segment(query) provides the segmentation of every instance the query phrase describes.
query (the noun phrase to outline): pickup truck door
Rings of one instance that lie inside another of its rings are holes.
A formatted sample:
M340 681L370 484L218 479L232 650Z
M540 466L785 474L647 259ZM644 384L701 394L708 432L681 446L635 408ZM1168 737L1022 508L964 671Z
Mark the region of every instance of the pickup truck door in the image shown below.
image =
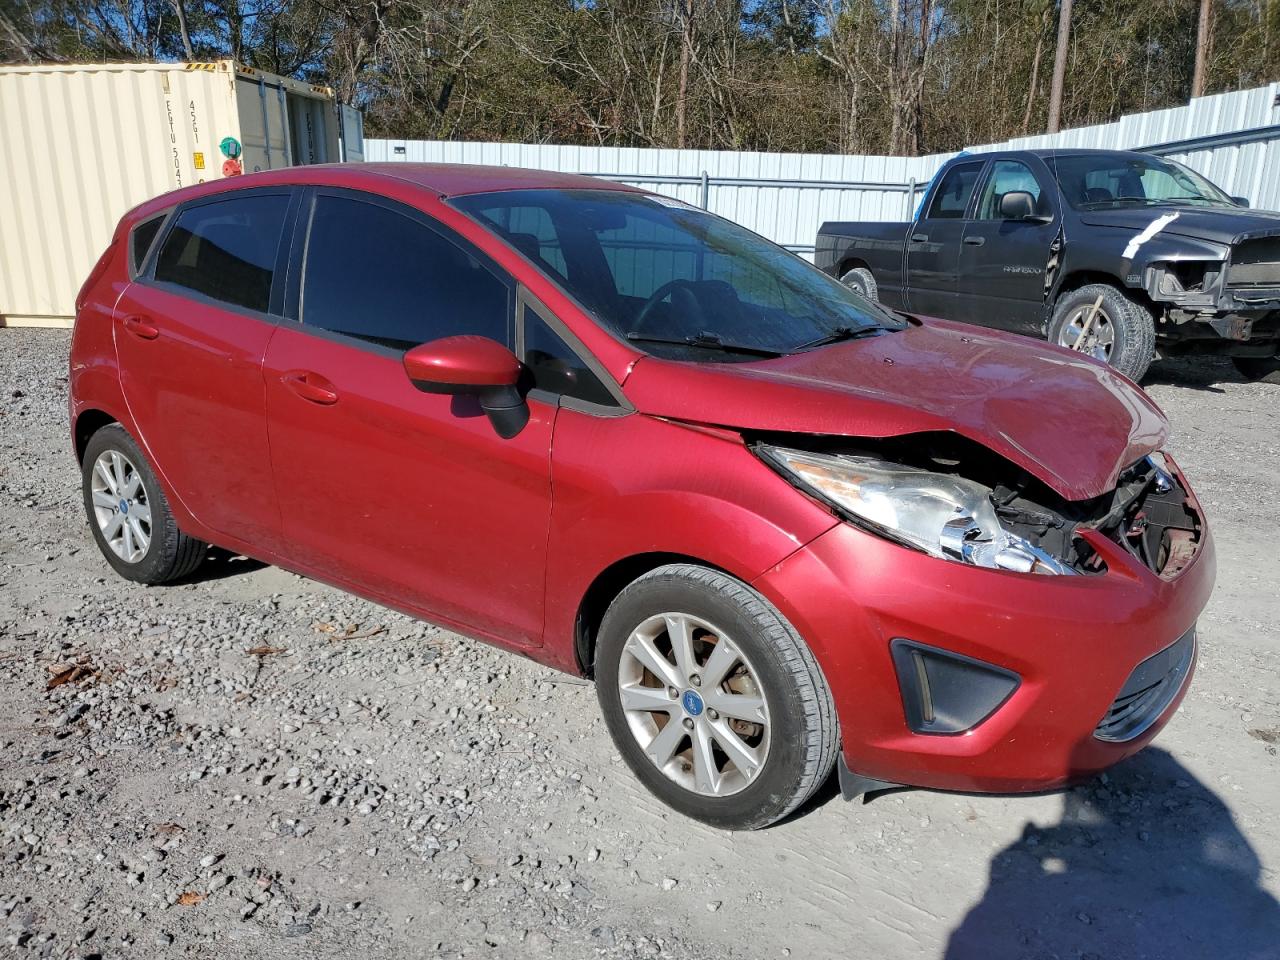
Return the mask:
M921 214L910 228L905 245L905 261L908 309L913 313L955 319L961 241L975 188L986 165L984 159L951 165L942 175L940 181L931 193Z
M1041 335L1045 276L1051 247L1060 229L1060 215L1055 211L1054 194L1028 164L1016 159L994 159L979 193L972 218L966 224L960 251L958 293L954 319L1031 335ZM1034 198L1035 217L1008 220L1001 214L1001 202L1006 193L1027 192Z

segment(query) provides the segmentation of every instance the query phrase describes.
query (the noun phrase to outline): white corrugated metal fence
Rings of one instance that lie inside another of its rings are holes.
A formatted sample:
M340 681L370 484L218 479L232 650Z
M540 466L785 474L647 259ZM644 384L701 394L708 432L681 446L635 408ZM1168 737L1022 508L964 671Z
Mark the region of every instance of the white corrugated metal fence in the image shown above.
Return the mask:
M927 182L952 153L917 158L837 155L374 139L365 141L366 161L451 162L504 165L596 175L636 185L703 206L799 252L810 253L819 224L828 220L907 220ZM1280 84L1196 99L1186 106L1127 116L1116 122L969 148L972 153L1005 148L1037 149L1057 147L1149 149L1190 165L1233 195L1246 196L1255 207L1280 210L1280 88Z

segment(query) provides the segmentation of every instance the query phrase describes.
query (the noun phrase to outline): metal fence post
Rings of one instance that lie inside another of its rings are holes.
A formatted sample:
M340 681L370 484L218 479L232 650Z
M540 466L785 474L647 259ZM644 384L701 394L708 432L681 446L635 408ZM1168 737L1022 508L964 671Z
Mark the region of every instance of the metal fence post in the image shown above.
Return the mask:
M703 170L701 174L700 195L700 207L706 211L709 207L709 176L707 171Z
M913 218L914 208L914 197L916 190L916 182L915 178L911 178L908 182L907 200L906 215L905 219L910 222Z

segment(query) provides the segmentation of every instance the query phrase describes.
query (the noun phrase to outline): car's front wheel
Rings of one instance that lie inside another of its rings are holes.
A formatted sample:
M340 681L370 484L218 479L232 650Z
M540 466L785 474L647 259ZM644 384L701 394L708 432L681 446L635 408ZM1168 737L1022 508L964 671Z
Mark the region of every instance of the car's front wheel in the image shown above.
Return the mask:
M122 577L146 584L159 584L190 574L201 564L207 546L179 530L157 478L134 439L117 423L101 427L87 443L82 463L82 482L85 507L92 533L105 559Z
M830 690L809 648L774 606L749 586L720 572L688 563L657 568L626 587L608 608L599 633L595 669L599 700L612 737L628 766L653 793L677 811L722 829L756 829L777 821L799 807L829 776L838 750L838 730Z

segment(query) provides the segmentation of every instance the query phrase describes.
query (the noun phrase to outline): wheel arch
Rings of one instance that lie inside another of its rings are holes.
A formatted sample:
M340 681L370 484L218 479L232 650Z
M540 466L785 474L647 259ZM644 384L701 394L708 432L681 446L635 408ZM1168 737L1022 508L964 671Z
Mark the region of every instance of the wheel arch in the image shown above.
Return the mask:
M1058 303L1065 296L1084 287L1096 284L1111 286L1127 298L1141 303L1154 313L1157 307L1142 288L1129 285L1121 278L1105 271L1083 269L1068 272L1060 279L1048 304L1046 315L1046 323L1051 322Z
M83 464L85 450L91 438L99 430L111 424L120 422L116 417L105 411L94 407L88 407L78 412L73 425L73 440L74 450L78 463Z
M857 256L847 256L840 262L837 273L837 279L843 278L848 272L854 269L861 268L866 269L871 272L874 277L875 272L866 260Z
M673 552L656 551L631 555L614 562L597 574L584 593L579 603L574 623L574 650L580 675L593 678L596 645L599 628L610 604L628 585L651 571L667 565L681 563L693 564L731 576L736 576L721 566L691 555Z

